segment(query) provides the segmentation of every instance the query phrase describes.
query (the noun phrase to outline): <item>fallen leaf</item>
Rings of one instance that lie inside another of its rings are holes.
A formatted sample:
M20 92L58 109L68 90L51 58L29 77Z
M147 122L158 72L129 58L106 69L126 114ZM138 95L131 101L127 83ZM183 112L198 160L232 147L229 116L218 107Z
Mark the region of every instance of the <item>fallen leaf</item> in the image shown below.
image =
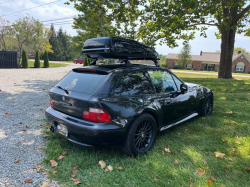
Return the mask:
M205 174L205 171L201 170L197 170L197 174L199 174L201 176Z
M49 182L43 182L42 186L39 187L50 187L50 186ZM38 180L37 183L38 185Z
M21 142L18 142L18 144L21 144Z
M106 167L110 170L108 171L111 171L113 170L113 167L110 165Z
M163 156L165 153L163 150L162 152Z
M57 171L53 171L54 175L56 175Z
M210 178L213 182L214 181L217 179L212 175L211 174Z
M62 154L63 155L67 154L67 153L66 149Z
M169 147L167 148L165 148L165 152L170 153L171 152Z
M189 180L191 183L192 179L192 178L190 178Z
M236 153L236 149L234 147L233 149L233 153Z
M116 169L120 170L124 169L120 166Z
M23 133L24 133L27 131L25 130L20 131Z
M49 173L49 171L47 171L42 174L44 175L48 175Z
M193 187L193 184L191 182L190 187Z
M51 166L53 167L55 167L59 164L54 160L50 160Z
M104 173L108 172L109 170L107 167L104 171Z
M15 163L17 163L21 160L19 159L17 159L16 158Z
M79 166L75 166L73 169L73 170L75 173L79 172L78 167Z
M219 152L213 152L215 153L215 157L218 158L224 158L225 154L218 151Z
M65 156L61 155L56 159L59 160L63 159L63 157Z
M44 136L45 138L50 136L46 134L43 134L43 138Z
M232 161L234 160L230 158L227 160Z
M181 155L183 155L183 152L180 152Z
M208 180L208 182L210 185L214 185L213 184L211 180Z
M207 161L204 161L204 165L207 165Z
M41 151L43 151L43 148L41 147L36 147Z
M42 127L46 125L44 124L40 124L41 127L42 125Z
M44 167L39 167L37 171L38 172L42 172L43 168Z
M72 171L71 176L71 177L75 177L76 176Z
M25 179L25 183L32 183L32 180L31 179L27 179L26 181Z
M209 152L205 152L205 154L209 155Z
M160 179L154 178L155 181L158 181Z
M42 110L44 109L40 108L41 111L44 111Z
M77 179L71 178L70 180L74 181L75 184L80 184L81 183L79 179Z
M177 160L175 160L174 163L176 165L178 165L179 164Z
M228 114L232 114L234 112L231 111L229 112L225 112Z
M99 165L100 165L102 169L105 168L106 164L106 162L102 160L99 161Z
M26 128L28 128L30 127L26 125Z
M236 141L236 143L240 145L241 143L242 142Z
M250 171L250 167L248 167L244 168L248 171Z
M50 187L49 182L43 182L42 186L39 187Z
M225 169L228 169L228 166L225 166Z
M13 115L11 113L7 112L4 113L7 115Z
M33 166L32 169L37 169L37 167L35 166Z

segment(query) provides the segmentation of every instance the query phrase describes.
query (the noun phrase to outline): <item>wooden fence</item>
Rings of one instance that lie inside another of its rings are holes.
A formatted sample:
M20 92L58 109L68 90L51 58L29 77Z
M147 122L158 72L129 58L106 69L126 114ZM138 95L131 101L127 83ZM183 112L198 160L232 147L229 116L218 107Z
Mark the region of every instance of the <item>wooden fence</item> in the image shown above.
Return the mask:
M18 65L17 56L17 52L13 51L0 51L0 68L16 68L20 67Z

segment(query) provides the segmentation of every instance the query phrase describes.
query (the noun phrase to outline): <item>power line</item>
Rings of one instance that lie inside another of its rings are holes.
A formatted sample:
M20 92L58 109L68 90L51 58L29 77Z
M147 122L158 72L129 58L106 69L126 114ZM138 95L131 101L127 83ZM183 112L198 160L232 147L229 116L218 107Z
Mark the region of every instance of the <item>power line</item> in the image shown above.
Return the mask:
M70 21L60 22L56 22L44 24L45 25L49 25L54 24L52 25L59 24L68 23L72 23L74 21L72 20Z
M35 8L43 6L54 3L62 0L57 0L49 3L48 3L37 6L26 9L15 12L3 15L2 16L2 17L10 15L21 12Z
M14 0L8 0L10 1L0 2L0 5L8 2L12 1Z
M70 19L74 17L75 16L70 16L72 17L67 17L55 19L50 20L40 21L38 21L43 23L44 22L49 22L59 20Z

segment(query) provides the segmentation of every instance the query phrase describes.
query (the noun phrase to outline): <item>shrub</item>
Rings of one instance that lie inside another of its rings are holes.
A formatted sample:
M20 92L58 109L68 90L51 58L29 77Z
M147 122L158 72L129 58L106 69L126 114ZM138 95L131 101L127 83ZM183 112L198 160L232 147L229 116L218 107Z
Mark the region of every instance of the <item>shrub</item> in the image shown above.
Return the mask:
M250 74L250 72L247 73Z
M179 69L181 68L177 65L175 65L174 64L173 69Z
M39 53L37 50L36 53L34 65L35 68L40 68L40 64Z
M25 50L23 50L22 53L22 63L21 61L22 68L28 68L28 61L27 56Z
M48 53L49 52L45 51L44 56L44 68L48 68L49 66L49 60Z
M85 57L83 66L88 66L88 58L86 58Z

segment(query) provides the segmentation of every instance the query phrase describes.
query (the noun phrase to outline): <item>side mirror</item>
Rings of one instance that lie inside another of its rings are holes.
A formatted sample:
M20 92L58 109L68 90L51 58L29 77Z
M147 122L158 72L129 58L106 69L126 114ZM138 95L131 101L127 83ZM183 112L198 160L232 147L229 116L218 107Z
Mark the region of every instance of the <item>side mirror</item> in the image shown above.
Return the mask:
M182 93L186 92L188 90L188 86L184 84L181 84L180 89Z

